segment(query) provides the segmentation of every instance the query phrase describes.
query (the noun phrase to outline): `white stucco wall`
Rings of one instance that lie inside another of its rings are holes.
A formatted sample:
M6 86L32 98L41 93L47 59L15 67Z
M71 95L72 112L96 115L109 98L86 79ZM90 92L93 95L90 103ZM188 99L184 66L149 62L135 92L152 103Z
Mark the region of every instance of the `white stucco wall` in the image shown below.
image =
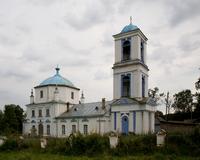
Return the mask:
M73 104L78 104L79 100L79 90L64 86L57 86L59 94L58 92L58 99L64 102L69 102ZM33 102L38 103L42 103L49 102L55 100L55 94L54 94L56 86L47 86L43 87L37 88L35 90L35 101ZM40 91L43 91L43 98L40 98ZM75 93L74 94L74 99L71 98L71 92Z
M154 107L147 105L140 105L135 104L133 105L126 105L112 106L111 111L111 130L115 132L121 132L122 130L122 114L128 116L129 122L129 132L136 132L134 133L138 134L148 133L149 132L154 131L154 117L155 107ZM114 126L114 113L116 112L117 117L116 120L117 128L115 131ZM133 118L133 112L135 112L135 131L134 131L133 124L134 123ZM151 118L151 125L153 125L150 128L149 123L149 118ZM149 117L149 115L150 113L151 117ZM151 128L151 130L149 129Z
M57 120L58 124L58 137L64 137L69 136L72 132L72 125L76 125L76 131L81 133L84 134L84 125L87 125L88 127L88 134L93 133L98 133L103 134L109 132L110 132L110 128L108 128L110 125L110 117L87 117L83 118L73 118L73 122L72 119L62 119L64 120L59 119ZM62 125L65 125L65 133L63 136L62 131ZM86 118L89 121L85 122L87 121L82 121ZM66 122L61 122L64 121ZM74 121L75 119L75 123Z

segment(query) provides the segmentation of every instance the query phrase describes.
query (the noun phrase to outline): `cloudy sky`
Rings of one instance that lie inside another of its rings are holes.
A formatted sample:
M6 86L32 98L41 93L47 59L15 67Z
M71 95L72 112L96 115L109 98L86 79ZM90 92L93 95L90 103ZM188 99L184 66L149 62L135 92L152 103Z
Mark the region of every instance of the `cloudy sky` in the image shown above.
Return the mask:
M86 101L97 101L104 97L108 99L112 99L112 67L114 59L114 45L112 35L119 33L125 25L129 24L129 17L133 16L133 23L139 27L148 38L148 64L150 69L149 86L151 88L158 86L161 91L174 93L186 89L190 89L194 91L194 83L200 75L200 43L200 0L134 0L0 0L0 109L6 104L18 104L23 107L28 103L31 89L42 81L55 73L54 69L57 64L60 66L62 75L71 81L85 93Z

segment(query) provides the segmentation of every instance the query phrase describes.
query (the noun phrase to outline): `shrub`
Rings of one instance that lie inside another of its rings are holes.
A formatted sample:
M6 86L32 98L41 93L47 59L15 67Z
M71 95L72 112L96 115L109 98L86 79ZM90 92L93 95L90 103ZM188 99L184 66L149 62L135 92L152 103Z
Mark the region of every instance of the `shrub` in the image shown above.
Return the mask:
M156 148L155 135L130 135L128 136L120 136L119 138L119 142L116 148L112 150L114 155L135 155L143 153L147 154L152 153L153 153L154 149Z
M79 155L90 155L90 156L99 154L108 153L109 147L109 140L107 136L102 136L97 134L93 134L86 136L84 136L80 134L79 134L75 136L72 136L71 141L71 146L72 154Z
M52 153L63 153L63 154L67 151L67 147L69 147L69 144L67 144L67 139L65 138L48 138L47 144L46 151L48 151Z
M16 139L7 139L4 144L0 147L0 150L7 151L17 150L18 148L18 144Z

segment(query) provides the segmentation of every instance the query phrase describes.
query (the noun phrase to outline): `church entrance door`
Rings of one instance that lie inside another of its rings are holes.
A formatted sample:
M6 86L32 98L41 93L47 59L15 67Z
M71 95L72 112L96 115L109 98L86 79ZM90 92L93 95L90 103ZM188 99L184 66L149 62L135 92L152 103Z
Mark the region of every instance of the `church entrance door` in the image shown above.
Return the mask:
M128 117L127 116L123 116L122 119L122 133L124 134L128 134L129 126Z
M42 136L43 134L43 125L41 124L40 123L38 127L39 129L39 135Z

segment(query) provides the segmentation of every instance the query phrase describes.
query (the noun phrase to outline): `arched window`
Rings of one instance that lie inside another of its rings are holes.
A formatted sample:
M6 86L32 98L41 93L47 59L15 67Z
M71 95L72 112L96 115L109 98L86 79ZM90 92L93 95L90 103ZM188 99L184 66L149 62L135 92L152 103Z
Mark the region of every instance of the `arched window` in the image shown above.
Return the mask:
M131 45L129 40L127 40L123 42L122 47L123 52L122 59L123 61L130 60L130 55L131 51L130 53L131 47Z
M43 124L40 123L38 126L38 133L41 137L43 134Z
M141 46L140 50L141 54L141 60L144 64L144 42L141 42Z
M32 117L35 117L35 110L32 110Z
M122 97L130 97L130 77L131 79L130 74L126 74L128 75L122 75L121 80L122 85L121 83L122 86L121 87L122 94L121 92Z
M47 125L47 135L50 135L50 125Z
M142 76L142 97L145 97L145 76Z

